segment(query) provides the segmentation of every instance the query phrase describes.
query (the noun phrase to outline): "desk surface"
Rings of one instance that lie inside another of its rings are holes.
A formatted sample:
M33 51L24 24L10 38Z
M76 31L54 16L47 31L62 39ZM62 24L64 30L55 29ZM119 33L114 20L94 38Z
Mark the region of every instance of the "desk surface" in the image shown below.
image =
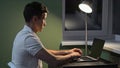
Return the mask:
M118 68L117 64L112 63L107 61L99 60L101 61L89 62L74 62L63 65L62 68L79 68L79 67L83 68L81 67L85 68L90 67L95 68L99 68L97 67L102 68Z

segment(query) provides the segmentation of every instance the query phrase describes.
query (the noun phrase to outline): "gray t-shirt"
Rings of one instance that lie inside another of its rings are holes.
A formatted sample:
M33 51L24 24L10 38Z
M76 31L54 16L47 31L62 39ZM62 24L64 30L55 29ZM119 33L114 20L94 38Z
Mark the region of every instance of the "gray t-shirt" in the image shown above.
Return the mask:
M26 24L23 29L18 33L15 39L13 44L12 57L12 62L15 64L16 68L41 68L42 67L42 63L41 60L37 59L35 56L38 51L43 48L43 46L40 40L36 34L30 29L32 28L29 28Z

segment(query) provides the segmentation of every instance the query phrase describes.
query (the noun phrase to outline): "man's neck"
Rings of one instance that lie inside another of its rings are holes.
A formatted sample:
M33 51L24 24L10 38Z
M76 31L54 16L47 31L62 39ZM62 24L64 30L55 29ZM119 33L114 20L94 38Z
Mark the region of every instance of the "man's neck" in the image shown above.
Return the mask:
M33 32L37 33L37 29L35 28L34 24L30 24L26 23L27 26L31 28Z

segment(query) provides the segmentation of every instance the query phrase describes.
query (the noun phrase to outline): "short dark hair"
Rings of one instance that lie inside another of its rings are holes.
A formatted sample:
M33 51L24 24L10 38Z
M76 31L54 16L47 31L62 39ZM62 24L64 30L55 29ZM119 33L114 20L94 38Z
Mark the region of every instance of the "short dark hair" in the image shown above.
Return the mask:
M31 20L33 16L37 16L40 17L42 13L48 13L48 10L46 6L41 3L37 2L31 2L33 3L28 3L25 7L23 13L23 15L25 19L26 23L30 22L30 20Z

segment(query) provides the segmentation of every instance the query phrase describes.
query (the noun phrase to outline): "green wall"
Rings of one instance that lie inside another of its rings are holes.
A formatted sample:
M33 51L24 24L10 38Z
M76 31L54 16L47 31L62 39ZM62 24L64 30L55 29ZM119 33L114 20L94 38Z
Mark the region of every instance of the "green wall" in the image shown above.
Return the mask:
M59 45L62 39L62 4L61 0L0 0L0 68L10 68L7 65L8 62L11 61L11 57L12 47L13 41L17 32L21 29L23 28L24 23L24 19L22 14L24 6L28 3L33 1L37 1L42 2L47 6L48 6L49 11L50 13L48 15L47 21L47 25L43 32L39 33L38 34L45 47L51 49L58 49L59 47ZM48 65L44 64L44 68L47 68L47 66Z

